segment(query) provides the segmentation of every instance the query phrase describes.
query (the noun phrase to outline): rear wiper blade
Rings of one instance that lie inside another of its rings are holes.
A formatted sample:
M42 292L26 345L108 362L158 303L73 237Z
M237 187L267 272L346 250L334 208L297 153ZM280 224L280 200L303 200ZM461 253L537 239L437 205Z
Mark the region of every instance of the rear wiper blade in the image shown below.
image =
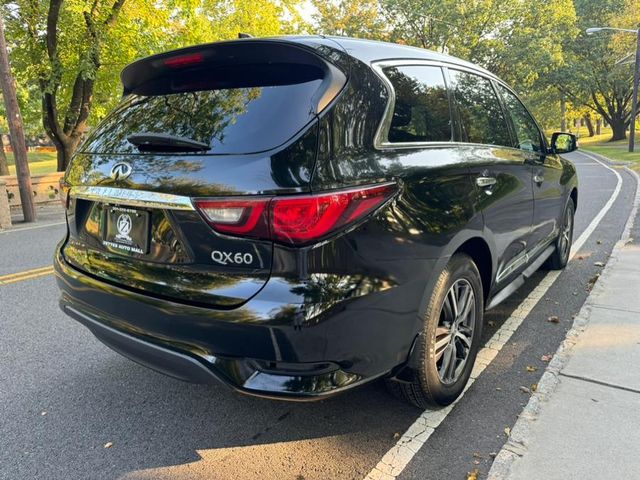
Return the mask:
M181 152L206 151L210 150L210 145L208 144L184 137L170 135L161 133L142 132L127 136L127 140L141 151L158 152Z

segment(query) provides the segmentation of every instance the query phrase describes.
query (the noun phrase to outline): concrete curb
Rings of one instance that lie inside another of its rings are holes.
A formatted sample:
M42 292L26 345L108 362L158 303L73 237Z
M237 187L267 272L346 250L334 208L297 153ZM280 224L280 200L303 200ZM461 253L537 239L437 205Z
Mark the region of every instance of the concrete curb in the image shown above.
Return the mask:
M640 177L634 170L624 167L636 180L636 190L633 205L620 240L615 245L608 261L592 291L575 319L565 339L560 345L545 371L538 384L537 391L531 396L512 429L509 438L495 458L488 475L488 480L507 480L515 462L527 452L533 424L537 419L542 406L554 392L559 382L558 376L561 370L565 367L572 355L573 348L577 342L578 338L588 325L594 301L604 289L612 269L618 263L620 250L630 241L630 233L640 206ZM608 158L595 154L610 163L612 163Z

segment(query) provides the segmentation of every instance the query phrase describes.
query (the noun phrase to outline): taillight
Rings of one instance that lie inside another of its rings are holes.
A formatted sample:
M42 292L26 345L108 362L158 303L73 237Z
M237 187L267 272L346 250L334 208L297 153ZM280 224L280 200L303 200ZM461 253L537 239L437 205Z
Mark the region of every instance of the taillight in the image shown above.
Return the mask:
M235 200L231 199L219 200L196 200L196 205L207 221L214 229L222 233L233 235L260 238L269 238L269 230L267 214L267 208L270 198Z
M199 64L203 62L205 57L200 53L192 53L194 54L181 55L168 58L163 61L163 63L166 67L173 68L181 68L191 66L195 64Z
M293 245L303 245L321 240L336 232L344 229L371 213L392 197L397 190L395 182L387 184L315 194L265 198L207 200L196 200L195 204L207 221L216 231L230 235L272 240Z

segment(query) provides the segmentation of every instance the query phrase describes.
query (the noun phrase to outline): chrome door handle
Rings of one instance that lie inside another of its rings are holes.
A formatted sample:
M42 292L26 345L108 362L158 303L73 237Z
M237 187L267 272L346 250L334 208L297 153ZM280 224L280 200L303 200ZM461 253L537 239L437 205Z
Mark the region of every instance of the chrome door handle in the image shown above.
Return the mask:
M534 182L538 184L540 184L544 182L544 176L540 174L535 174L533 178Z
M494 177L481 176L476 178L476 184L478 187L485 188L491 187L497 183L497 179Z

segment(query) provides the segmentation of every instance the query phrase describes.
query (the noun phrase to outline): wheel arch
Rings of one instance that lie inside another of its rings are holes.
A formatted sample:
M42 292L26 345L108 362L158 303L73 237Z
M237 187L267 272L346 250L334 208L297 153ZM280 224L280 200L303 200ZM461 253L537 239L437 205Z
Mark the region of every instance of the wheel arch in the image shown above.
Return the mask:
M483 289L483 294L485 302L488 300L491 289L493 277L493 263L491 251L486 241L480 237L474 237L467 240L457 248L454 254L459 253L463 253L471 257L478 269L481 277Z
M573 187L571 191L569 196L572 200L574 205L574 211L577 211L578 203L578 191L577 187Z

